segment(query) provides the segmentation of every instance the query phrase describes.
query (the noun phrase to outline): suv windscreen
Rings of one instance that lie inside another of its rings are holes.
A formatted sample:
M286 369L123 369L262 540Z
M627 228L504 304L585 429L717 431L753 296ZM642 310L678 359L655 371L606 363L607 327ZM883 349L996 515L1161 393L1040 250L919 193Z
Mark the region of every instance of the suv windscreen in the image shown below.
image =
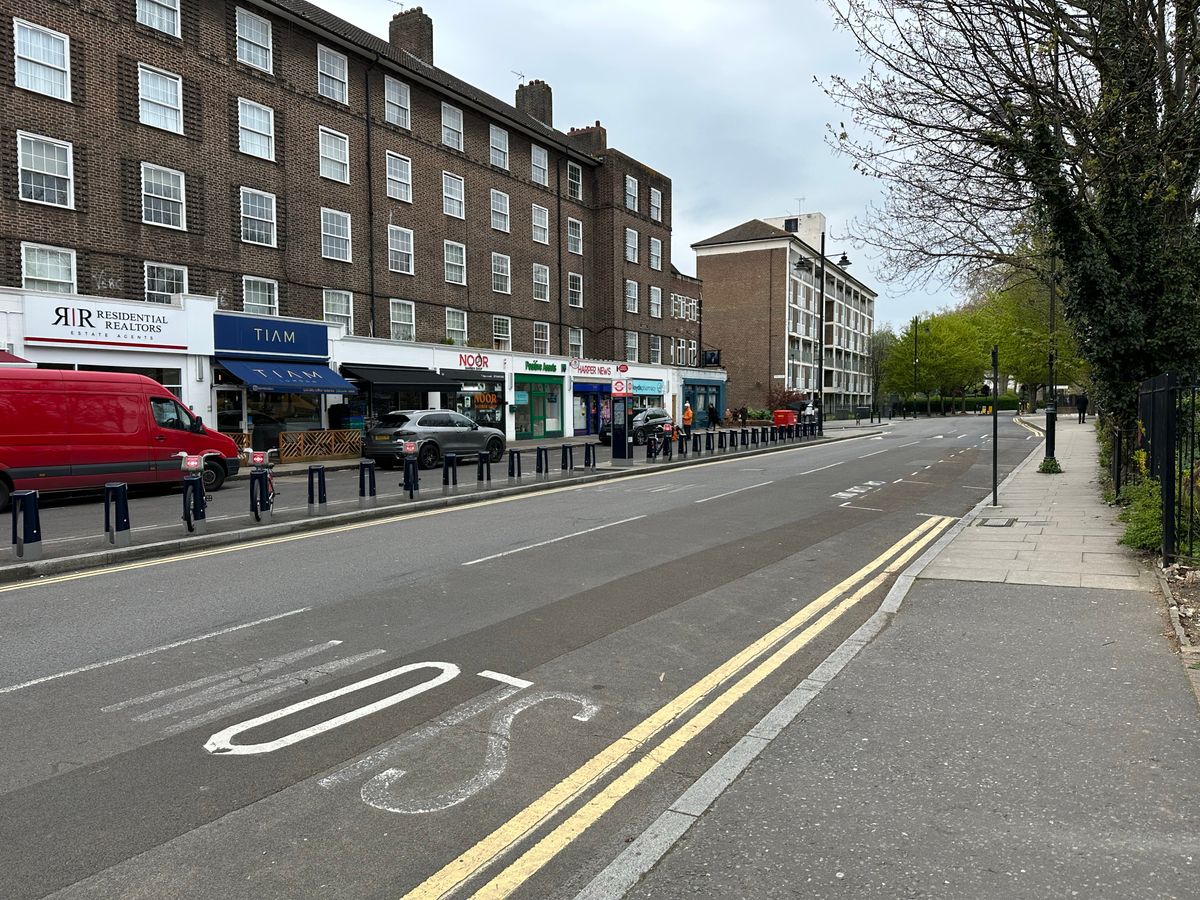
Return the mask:
M378 422L378 427L389 428L397 428L406 425L409 421L408 415L383 415Z

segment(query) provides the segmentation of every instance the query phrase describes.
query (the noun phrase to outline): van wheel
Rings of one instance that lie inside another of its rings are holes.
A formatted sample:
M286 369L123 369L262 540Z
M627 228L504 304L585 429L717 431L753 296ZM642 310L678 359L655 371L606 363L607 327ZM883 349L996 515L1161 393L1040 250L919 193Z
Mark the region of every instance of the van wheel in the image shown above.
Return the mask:
M8 484L4 479L0 478L0 512L5 512L9 509L11 490Z
M205 466L203 474L203 481L206 492L212 492L220 490L226 477L226 473L223 465L213 462L208 462Z

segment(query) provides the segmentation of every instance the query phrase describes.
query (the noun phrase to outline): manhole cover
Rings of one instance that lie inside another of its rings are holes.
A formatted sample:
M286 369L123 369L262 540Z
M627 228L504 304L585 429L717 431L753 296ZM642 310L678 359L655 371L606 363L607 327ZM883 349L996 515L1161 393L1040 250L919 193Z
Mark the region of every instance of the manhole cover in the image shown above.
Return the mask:
M986 518L979 521L979 527L1009 527L1013 525L1016 520L1013 518Z

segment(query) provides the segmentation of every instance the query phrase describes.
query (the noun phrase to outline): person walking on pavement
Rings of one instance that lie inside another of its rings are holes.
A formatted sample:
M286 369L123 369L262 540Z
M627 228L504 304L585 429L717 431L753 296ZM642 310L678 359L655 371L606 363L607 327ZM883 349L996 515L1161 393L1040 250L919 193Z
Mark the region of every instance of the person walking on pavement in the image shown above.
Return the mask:
M745 426L748 418L748 414L747 407L743 405L738 411L738 417L740 421L741 426Z
M682 420L685 436L690 437L694 418L694 414L690 402L686 402L682 416Z
M708 418L707 427L709 430L719 427L720 423L719 415L715 407L715 405L710 403L707 409L707 414Z
M1086 423L1086 417L1089 401L1086 393L1080 393L1076 399L1076 407L1079 415L1078 422L1082 424Z

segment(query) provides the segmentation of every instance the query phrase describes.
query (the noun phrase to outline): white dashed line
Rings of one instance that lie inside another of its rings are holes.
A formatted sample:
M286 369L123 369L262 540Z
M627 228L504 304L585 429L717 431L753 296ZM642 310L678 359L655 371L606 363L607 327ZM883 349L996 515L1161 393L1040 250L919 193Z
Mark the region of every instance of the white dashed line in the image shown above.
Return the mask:
M737 489L710 497L694 501L697 504L712 501L710 500L720 499L735 494L774 483L773 481L767 481L761 483Z

